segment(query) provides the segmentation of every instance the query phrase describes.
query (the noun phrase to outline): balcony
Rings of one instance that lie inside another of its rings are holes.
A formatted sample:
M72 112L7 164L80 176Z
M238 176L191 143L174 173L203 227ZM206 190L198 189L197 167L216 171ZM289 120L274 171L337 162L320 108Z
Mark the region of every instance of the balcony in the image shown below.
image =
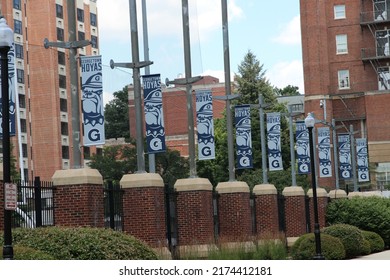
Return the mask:
M388 45L383 47L369 48L362 48L361 51L361 57L363 61L378 60L383 60L390 59L390 49Z
M375 24L386 23L390 22L390 13L387 13L387 11L370 11L368 12L361 12L360 17L360 24L363 25Z

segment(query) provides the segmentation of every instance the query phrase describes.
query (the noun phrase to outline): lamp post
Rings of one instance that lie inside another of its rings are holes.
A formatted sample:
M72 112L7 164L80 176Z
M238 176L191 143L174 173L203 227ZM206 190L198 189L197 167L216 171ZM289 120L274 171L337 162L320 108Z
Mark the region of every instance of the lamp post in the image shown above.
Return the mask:
M314 219L314 230L315 240L316 254L313 259L319 260L323 260L324 258L321 251L321 244L319 224L317 198L316 174L314 158L314 149L313 134L313 130L315 123L315 119L313 113L309 113L305 120L305 125L308 130L309 134L310 153L311 171L312 179L311 181L312 185L313 197Z
M2 140L3 150L3 174L4 194L5 196L5 185L11 181L10 170L10 133L9 122L10 118L9 113L9 92L8 69L8 53L13 43L13 32L7 24L5 18L0 18L0 50L1 82L2 104L2 124L3 136ZM4 204L4 235L3 258L6 259L13 259L12 235L11 226L11 211L6 209Z

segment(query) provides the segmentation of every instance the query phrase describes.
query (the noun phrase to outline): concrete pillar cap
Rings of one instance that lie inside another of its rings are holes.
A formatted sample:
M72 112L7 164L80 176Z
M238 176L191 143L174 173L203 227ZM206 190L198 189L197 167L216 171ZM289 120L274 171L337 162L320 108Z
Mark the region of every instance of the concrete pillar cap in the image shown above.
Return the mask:
M346 198L347 198L347 195L345 191L344 190L336 189L337 190L332 190L329 192L329 196L331 199Z
M348 198L357 197L362 197L363 195L363 193L359 192L351 192L348 194Z
M0 181L3 181L4 177L3 168L3 164L1 161L0 166Z
M317 198L324 197L328 197L328 194L324 188L317 188ZM313 190L311 189L309 189L307 193L307 194L309 197L313 197Z
M277 190L275 186L272 184L259 184L254 187L253 192L256 195L271 195L269 194L275 195L277 194Z
M188 178L184 179L178 179L175 184L174 186L175 190L179 192L192 191L198 191L203 190L208 191L212 191L213 187L209 180L205 178Z
M78 185L82 184L99 185L103 185L103 179L101 173L97 169L85 168L81 168L78 169L57 170L52 177L53 185L55 186Z
M222 182L217 184L216 190L219 194L238 193L249 193L250 191L248 184L246 182L238 181L232 181L230 182Z
M144 172L146 173L142 173L128 174L124 175L120 181L120 184L122 188L130 188L151 187L164 187L164 183L162 177L157 173L148 173Z
M291 186L289 187L285 187L282 193L285 197L292 196L304 196L305 194L303 188L299 186Z

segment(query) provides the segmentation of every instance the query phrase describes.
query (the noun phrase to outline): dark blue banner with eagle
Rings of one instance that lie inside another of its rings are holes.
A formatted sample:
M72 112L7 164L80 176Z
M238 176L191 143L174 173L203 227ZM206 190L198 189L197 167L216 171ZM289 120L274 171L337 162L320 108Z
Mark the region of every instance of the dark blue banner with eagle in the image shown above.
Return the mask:
M237 161L237 169L241 169L252 168L253 166L252 142L251 139L251 127L250 106L248 105L239 105L235 107L235 117L236 137L236 141L237 149L236 147Z
M281 147L281 117L280 113L276 112L277 113L267 113L267 134L268 152L269 170L272 171L283 170L282 160Z
M164 121L162 99L162 95L160 74L155 74L153 75L148 75L142 76L143 81L144 99L144 110L146 126L146 135L147 149L148 153L158 153L166 151Z
M102 85L102 67L101 56L83 56L80 58L81 68L81 74L82 82L81 86L82 92L82 104L83 122L84 132L83 145L86 146L102 145L105 143L104 120L103 90Z
M212 94L211 90L196 90L196 110L198 145L198 160L207 160L215 158L215 147L214 136L213 113Z

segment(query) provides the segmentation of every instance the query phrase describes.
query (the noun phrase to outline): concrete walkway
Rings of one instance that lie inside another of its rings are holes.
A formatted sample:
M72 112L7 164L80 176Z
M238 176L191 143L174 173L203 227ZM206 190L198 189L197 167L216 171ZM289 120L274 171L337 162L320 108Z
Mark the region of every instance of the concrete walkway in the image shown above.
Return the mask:
M390 250L386 250L386 251L381 252L368 255L360 257L353 259L354 260L390 260Z

